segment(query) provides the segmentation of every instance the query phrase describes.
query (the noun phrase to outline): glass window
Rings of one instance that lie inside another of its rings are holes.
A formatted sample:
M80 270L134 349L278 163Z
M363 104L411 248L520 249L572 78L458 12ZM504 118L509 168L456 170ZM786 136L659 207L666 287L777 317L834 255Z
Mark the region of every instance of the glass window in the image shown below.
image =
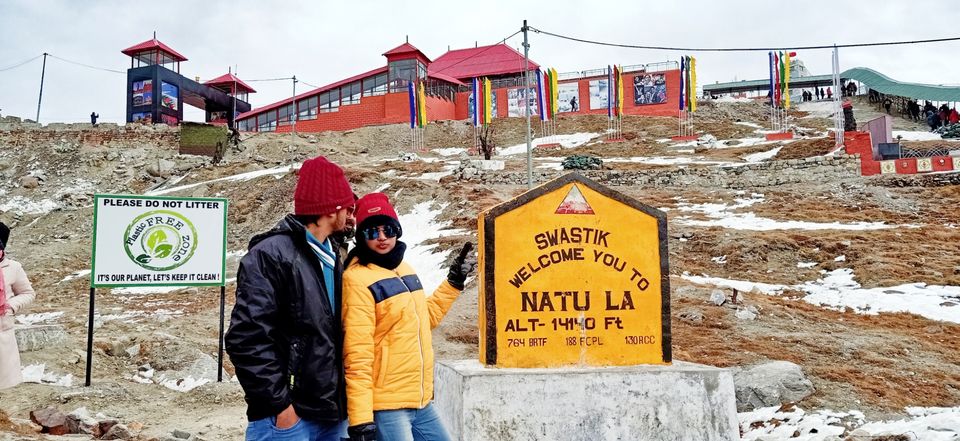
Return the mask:
M389 63L389 72L390 92L401 92L406 91L408 83L415 80L418 74L418 64L417 60L409 59L396 61Z
M278 109L278 123L281 125L288 125L291 123L293 111L293 105L291 104L282 107Z
M425 65L419 62L417 63L418 67L418 77L419 79L423 79L427 77L427 69Z
M260 131L267 131L268 127L266 118L267 118L266 113L257 116L257 130Z
M349 84L340 88L341 102L342 105L359 104L361 96L361 83L358 81Z
M255 122L255 118L249 118L238 121L238 130L243 131L251 131L255 130L256 123Z
M298 113L297 120L303 120L316 119L318 111L318 96L312 96L312 97L304 99L298 102Z
M367 78L363 80L363 96L369 96L382 95L387 93L387 74L386 73Z
M270 111L257 116L258 131L264 132L269 131L275 131L277 124L277 112L273 111Z
M319 95L319 113L334 112L338 110L340 103L340 89L335 89Z

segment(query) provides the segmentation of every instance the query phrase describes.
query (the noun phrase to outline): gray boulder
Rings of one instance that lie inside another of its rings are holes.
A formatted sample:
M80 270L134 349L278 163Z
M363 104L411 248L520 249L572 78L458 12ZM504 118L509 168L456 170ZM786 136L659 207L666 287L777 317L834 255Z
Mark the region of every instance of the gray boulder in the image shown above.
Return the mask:
M737 369L734 373L734 379L738 412L750 411L760 407L778 406L786 402L797 402L812 394L815 390L811 381L806 378L800 366L786 361L773 361L746 368Z

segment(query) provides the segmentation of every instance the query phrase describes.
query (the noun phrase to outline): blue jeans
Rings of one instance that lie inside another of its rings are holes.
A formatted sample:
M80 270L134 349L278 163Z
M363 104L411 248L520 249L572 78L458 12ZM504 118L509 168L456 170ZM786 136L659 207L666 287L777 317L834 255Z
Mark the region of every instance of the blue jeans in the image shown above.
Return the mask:
M452 441L451 437L443 425L431 402L424 408L419 410L409 409L374 411L374 417L377 428L377 441Z
M336 424L324 425L302 419L288 429L277 429L275 422L277 417L270 417L249 422L246 432L246 441L253 441L341 441L348 438L346 420Z

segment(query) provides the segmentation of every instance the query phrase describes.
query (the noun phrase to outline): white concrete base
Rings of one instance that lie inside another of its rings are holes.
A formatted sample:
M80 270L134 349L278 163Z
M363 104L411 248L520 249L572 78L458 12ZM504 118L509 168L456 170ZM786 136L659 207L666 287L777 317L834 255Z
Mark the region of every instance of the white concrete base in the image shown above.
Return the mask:
M697 364L677 362L670 366L640 366L597 368L519 369L487 368L475 360L437 362L435 373L435 405L445 425L457 441L607 440L638 441L642 440L685 441L738 440L739 436L733 375L728 370Z

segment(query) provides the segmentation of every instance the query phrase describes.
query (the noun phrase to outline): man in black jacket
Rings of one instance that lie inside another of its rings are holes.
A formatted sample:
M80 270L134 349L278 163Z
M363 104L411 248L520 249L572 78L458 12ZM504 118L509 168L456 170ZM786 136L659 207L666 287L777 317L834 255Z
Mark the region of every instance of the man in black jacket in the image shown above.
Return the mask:
M237 297L225 343L248 403L246 440L272 440L270 439L337 441L347 438L345 396L342 361L342 335L340 315L342 266L329 236L345 227L347 217L354 204L354 196L341 168L321 156L304 162L300 171L294 197L295 213L286 216L271 230L256 236L250 242L248 254L241 260L237 281Z

